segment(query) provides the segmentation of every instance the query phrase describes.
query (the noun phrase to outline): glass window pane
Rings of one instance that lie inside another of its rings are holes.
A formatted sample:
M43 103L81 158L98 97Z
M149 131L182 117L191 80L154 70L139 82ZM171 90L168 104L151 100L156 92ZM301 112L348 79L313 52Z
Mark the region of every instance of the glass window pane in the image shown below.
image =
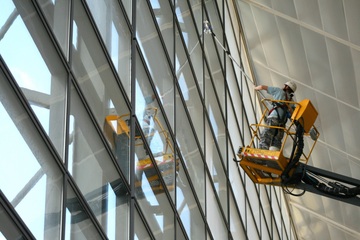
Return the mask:
M197 23L197 29L193 22L192 14L188 14L190 10L186 1L176 0L175 10L181 29L178 30L181 34L184 40L187 51L190 57L190 61L193 66L193 70L195 71L196 80L199 85L201 91L203 91L203 77L204 79L203 70L203 55L200 42L201 41L197 32L203 32L203 25L201 9L201 1L197 1L192 3L192 9L194 12L194 16ZM177 38L177 47L179 43ZM178 71L178 68L175 70Z
M206 1L205 3L206 13L204 10L204 15L207 14L206 19L208 16L208 19L211 24L213 33L216 34L217 41L216 42L216 48L210 48L213 53L210 53L212 54L216 54L215 49L218 49L219 55L218 55L221 59L221 65L223 65L225 55L223 50L222 47L225 47L225 43L223 38L224 34L223 32L222 23L219 17L219 13L222 14L222 9L217 8L222 6L222 2L221 4L218 0L218 4L214 1ZM210 61L215 60L213 61L218 61L218 58L213 56L209 58ZM205 40L207 37L211 39L212 38L210 34L206 34L208 35L205 35ZM222 75L222 73L219 74ZM211 56L210 54L208 55Z
M228 232L226 228L225 222L220 210L220 206L217 204L215 194L211 187L207 187L206 196L207 194L207 218L209 226L209 227L212 231L213 238L216 239L227 239ZM207 186L211 186L210 180L208 175L207 178Z
M203 28L202 11L202 1L200 0L190 0L191 9L193 13L195 20L195 21L197 28L197 32L201 34L203 32ZM175 0L178 1L180 3L184 2L181 0Z
M9 214L5 209L1 203L2 200L0 200L0 239L15 239L24 240L27 238L23 234L19 228L16 224L11 218Z
M203 209L205 209L205 187L204 176L205 168L200 149L199 148L191 126L186 114L185 108L182 103L180 99L179 94L177 94L176 109L177 122L176 131L176 140L188 171L196 192L201 203Z
M134 227L135 235L134 239L137 240L150 240L152 239L147 231L147 229L144 225L144 223L141 218L136 208L134 219L135 217L134 223L135 221Z
M220 200L223 210L223 212L227 212L228 205L227 204L227 199L228 195L227 190L227 180L225 171L222 163L220 157L219 153L216 146L215 146L210 130L209 126L206 122L205 126L206 128L206 157L207 165L209 169L212 180L217 194Z
M126 235L128 221L123 217L128 215L127 201L128 201L128 194L126 186L119 174L116 167L104 145L95 129L94 123L90 121L90 117L83 106L77 93L73 85L71 87L71 99L70 112L71 126L69 130L70 146L68 167L77 184L98 220L108 234L112 234L111 229L107 224L116 219L115 226L116 231L121 231ZM122 222L118 220L122 218Z
M240 215L236 206L235 198L234 197L232 193L229 195L231 195L229 199L230 204L230 230L233 237L233 239L246 239L246 234L244 228L244 226L240 217Z
M62 190L62 175L57 164L53 156L34 125L10 87L9 80L5 78L1 70L0 75L0 114L2 117L0 132L0 150L1 154L0 163L0 188L28 227L34 236L39 239L50 237L53 239L59 239L60 235L60 221Z
M222 113L219 105L217 99L216 94L210 79L205 86L206 95L205 100L206 107L208 112L210 122L215 139L216 139L219 146L219 150L221 151L222 161L226 161L226 147L225 131L226 133L224 119L222 116Z
M169 118L170 126L174 127L173 116L174 112L173 108L174 96L174 77L159 36L155 27L153 19L151 15L150 10L146 1L137 1L137 31L136 33L144 60L148 71L155 86L156 91L161 98L161 101L164 106L165 112ZM137 60L137 66L141 63Z
M204 129L203 124L203 115L204 117L203 109L203 105L201 101L201 97L199 91L198 86L193 75L193 74L189 59L186 56L184 47L180 39L180 37L177 33L176 44L176 77L189 113L196 132L201 145L203 150L204 145L203 140ZM200 45L197 46L201 51Z
M0 52L15 79L27 98L44 129L50 137L61 156L64 154L65 104L65 86L67 75L64 67L32 4L30 1L9 1L7 0L2 2L1 9L1 16L8 18L13 17L13 22L6 24L4 30L5 34L3 39L0 42ZM16 45L16 51L13 50Z
M206 35L205 38L205 51L208 55L207 57L209 64L209 70L206 70L207 77L209 77L209 80L205 82L210 86L206 86L207 88L211 86L212 87L214 88L218 98L218 100L222 109L223 109L223 113L225 113L225 81L222 69L218 60L216 51L214 51L215 46L214 45L214 41L210 38L206 38ZM211 97L215 98L215 94ZM204 98L206 99L210 96L208 96ZM210 73L207 72L210 71Z
M160 106L155 95L157 93L153 92L148 78L139 58L137 58L136 87L136 114L149 147L165 182L172 197L174 200L174 190L173 186L175 179L175 173L177 170L175 169L174 152L174 145L170 135L170 131L168 130L164 115L161 111ZM147 152L137 150L137 157L139 160L139 165L143 165L150 160ZM138 143L138 149L143 149L146 147Z
M74 2L75 11L74 22L77 27L74 31L74 35L77 35L76 42L78 45L73 44L73 63L72 67L74 71L77 81L99 125L103 130L111 147L119 165L125 176L129 181L129 128L127 124L130 116L124 97L120 91L120 87L113 74L94 32L80 1Z
M129 22L131 23L132 21L132 2L134 1L128 0L121 0L122 3L124 7L128 17Z
M65 239L101 239L101 236L94 225L94 223L90 220L89 215L84 209L78 198L75 194L70 184L67 184L66 203L65 231Z
M177 199L176 204L177 210L189 239L205 239L205 224L200 212L199 207L195 200L194 194L189 186L190 184L184 171L180 171L177 177ZM181 168L183 167L181 163Z
M249 238L256 240L260 240L260 238L258 230L256 224L254 220L254 216L252 215L250 211L251 211L251 207L249 205L249 201L246 201L246 205L245 206L247 210L248 213L246 219L246 225L247 227L246 232ZM279 238L273 238L276 239L281 239ZM250 184L252 184L251 182Z
M176 240L184 240L189 238L186 238L186 233L183 232L182 228L180 228L180 225L178 221L176 221Z
M114 65L129 99L131 98L130 82L131 80L130 76L131 66L131 34L123 12L120 7L119 1L115 0L107 1L87 0L88 4L104 42ZM89 45L89 52L93 48ZM89 42L86 38L83 41ZM87 26L80 26L86 28Z
M161 32L162 37L165 43L168 54L172 62L172 66L174 64L173 60L174 52L174 39L173 30L174 32L173 23L173 17L172 10L171 8L168 0L150 0L151 4L153 12L154 12L157 23Z
M48 23L52 29L61 48L67 59L69 58L69 38L70 20L69 22L70 16L70 4L69 0L51 0L53 1L45 0L37 0L39 3L44 13Z
M142 138L138 138L136 144L136 153L135 157L136 171L136 196L141 209L148 224L156 239L171 239L174 235L174 213L170 205L169 199L165 193L165 187L160 180L158 172L154 166L153 161L148 154L144 146ZM171 180L174 179L173 161L161 164L159 160L155 157L156 162L160 172L168 189L173 190L175 182ZM169 170L165 169L169 167Z

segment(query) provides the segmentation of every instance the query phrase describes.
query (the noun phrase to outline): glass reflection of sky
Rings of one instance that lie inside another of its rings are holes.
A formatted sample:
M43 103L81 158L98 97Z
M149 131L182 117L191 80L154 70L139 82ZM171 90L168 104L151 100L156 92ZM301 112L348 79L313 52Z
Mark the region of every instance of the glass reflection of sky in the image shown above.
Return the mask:
M20 87L50 95L51 91L51 74L31 36L28 31L21 17L17 16L15 20L0 41L0 53ZM5 109L0 102L0 116L2 116L2 126L0 129L0 149L2 156L0 159L0 188L4 193L10 202L13 200L41 167L27 144ZM43 239L45 208L46 177L42 176L35 186L26 194L15 208L37 239ZM1 1L0 27L4 26L5 23L15 8L14 4L10 0ZM49 119L49 110L41 107L31 106L40 120L45 130L49 132L49 126L48 121L41 121L41 119ZM136 85L138 95L136 104L138 112L136 114L141 122L143 116L142 111L146 106L143 94L138 84ZM163 146L162 139L157 131L150 145L151 149L160 152L163 150ZM146 197L150 204L154 206L159 204L155 195L150 190ZM143 180L144 188L152 188L143 174ZM115 196L111 196L109 203L110 208L115 206ZM76 25L74 24L75 31L73 37L75 47L77 44L76 29ZM108 231L112 236L115 230L109 225ZM115 214L109 211L109 219L115 219ZM162 227L163 218L159 215L157 219ZM34 212L34 203L42 208ZM183 200L183 194L179 190L178 198ZM185 227L190 229L190 224ZM3 238L0 232L0 239L4 239ZM67 213L67 218L71 215ZM186 84L184 80L182 84Z
M30 181L34 175L41 167L17 128L7 113L2 104L0 104L0 116L2 116L2 126L0 129L0 151L2 156L0 159L0 188L4 193L8 199L14 206L16 210L35 236L38 237L43 236L45 209L46 178L43 175L40 180L30 190L25 196L19 196L19 194Z
M21 17L19 15L6 32L3 39L0 42L0 52L18 83L20 87L38 91L43 93L50 94L50 82L49 80L51 75L47 67L25 25ZM2 14L0 16L0 23L2 27L15 8L12 1L1 1Z
M2 125L0 129L0 149L2 157L0 159L0 187L10 202L12 202L16 210L37 239L43 239L45 208L46 178L44 174L29 191L22 198L18 195L34 175L41 167L27 144L24 140L18 129L2 105L0 103L0 113ZM17 16L15 20L0 41L0 53L20 87L41 92L46 94L50 94L50 81L51 75L46 65L33 41L20 16ZM14 4L10 1L1 1L0 27L4 26L5 23L15 8ZM49 110L43 108L33 107L39 119L48 119ZM48 121L43 121L42 123L45 130L48 131Z

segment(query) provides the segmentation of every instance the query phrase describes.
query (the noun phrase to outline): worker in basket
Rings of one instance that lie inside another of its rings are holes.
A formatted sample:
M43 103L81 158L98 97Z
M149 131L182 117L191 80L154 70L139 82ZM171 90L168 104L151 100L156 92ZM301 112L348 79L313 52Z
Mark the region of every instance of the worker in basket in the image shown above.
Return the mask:
M284 134L284 130L277 128L266 127L260 134L260 138L259 149L265 149L279 151L281 147L282 141ZM289 115L291 115L290 110L286 103L277 102L273 102L273 108L269 110L268 116L265 122L267 126L285 127L286 122ZM285 83L283 88L261 85L255 87L255 91L264 90L272 96L274 100L292 101L293 95L297 87L295 83L291 81Z

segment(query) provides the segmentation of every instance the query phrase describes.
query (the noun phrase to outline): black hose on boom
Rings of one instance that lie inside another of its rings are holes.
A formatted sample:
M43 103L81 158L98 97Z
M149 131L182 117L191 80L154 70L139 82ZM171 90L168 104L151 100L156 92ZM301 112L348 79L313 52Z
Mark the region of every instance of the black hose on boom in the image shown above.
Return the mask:
M289 175L291 169L295 168L300 159L301 156L303 152L304 144L304 139L303 137L304 133L304 129L302 125L297 121L295 121L296 131L293 147L291 155L289 159L289 163L288 164L284 170L281 176L282 180L282 182L284 185L296 183L300 182L302 177L303 177L301 172L297 173L293 173L291 177Z

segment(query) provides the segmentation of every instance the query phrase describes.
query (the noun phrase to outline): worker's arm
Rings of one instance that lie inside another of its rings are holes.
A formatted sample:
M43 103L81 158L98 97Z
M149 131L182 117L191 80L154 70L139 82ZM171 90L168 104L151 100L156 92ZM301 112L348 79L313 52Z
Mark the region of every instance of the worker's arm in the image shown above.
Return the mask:
M255 87L255 90L266 90L267 91L268 90L268 86L264 85L259 85Z

